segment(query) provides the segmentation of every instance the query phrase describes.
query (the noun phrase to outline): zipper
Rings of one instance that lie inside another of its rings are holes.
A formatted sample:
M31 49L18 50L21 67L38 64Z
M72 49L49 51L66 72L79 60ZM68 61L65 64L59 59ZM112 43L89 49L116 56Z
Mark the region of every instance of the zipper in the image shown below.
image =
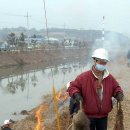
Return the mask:
M101 112L102 108L102 102L100 102L99 114Z

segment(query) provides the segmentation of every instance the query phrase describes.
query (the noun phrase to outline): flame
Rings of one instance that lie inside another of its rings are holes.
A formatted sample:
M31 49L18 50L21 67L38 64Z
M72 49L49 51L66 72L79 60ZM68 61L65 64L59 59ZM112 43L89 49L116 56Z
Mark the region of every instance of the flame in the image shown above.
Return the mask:
M63 102L68 99L68 95L69 97L68 92L62 92L62 90L61 90L57 93L56 97L58 101L63 101Z
M40 105L39 109L36 111L37 124L34 130L44 130L44 127L42 123L43 119L42 120L42 115L43 109L44 111L47 107L48 106Z

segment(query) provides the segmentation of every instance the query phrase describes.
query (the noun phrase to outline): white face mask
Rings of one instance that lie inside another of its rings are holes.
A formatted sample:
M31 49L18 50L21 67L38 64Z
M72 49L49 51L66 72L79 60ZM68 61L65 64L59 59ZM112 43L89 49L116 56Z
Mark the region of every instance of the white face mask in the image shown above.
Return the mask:
M106 69L106 65L96 64L95 68L100 71L104 71Z

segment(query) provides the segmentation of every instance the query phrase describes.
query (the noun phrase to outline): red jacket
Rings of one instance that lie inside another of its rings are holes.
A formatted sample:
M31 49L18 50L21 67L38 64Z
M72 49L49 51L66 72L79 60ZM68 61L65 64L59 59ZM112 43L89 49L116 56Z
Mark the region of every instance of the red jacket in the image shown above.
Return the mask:
M83 105L84 111L88 117L97 118L106 117L108 114L112 109L112 97L115 97L117 93L122 92L122 90L118 83L112 75L110 74L105 78L102 80L103 92L102 105L100 102L99 97L96 91L97 84L97 80L98 80L94 75L91 70L90 70L83 73L78 76L77 77L74 81L70 82L70 86L67 91L68 91L70 96L72 97L75 93L80 93L83 98Z

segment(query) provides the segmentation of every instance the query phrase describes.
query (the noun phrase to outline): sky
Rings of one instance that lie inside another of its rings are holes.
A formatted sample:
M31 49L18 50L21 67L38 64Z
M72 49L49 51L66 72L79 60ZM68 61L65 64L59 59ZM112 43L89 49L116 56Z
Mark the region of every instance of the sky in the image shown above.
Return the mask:
M63 28L84 29L92 29L101 30L102 28L102 19L104 15L105 17L105 22L104 20L105 26L105 30L115 31L118 32L123 33L130 36L130 31L129 27L130 23L130 0L45 0L46 10L47 22L48 28L52 27ZM45 28L45 24L46 22L45 17L44 4L44 0L0 0L0 28L7 28L23 26L24 27L40 29ZM28 24L30 26L27 26L27 11L29 16L28 21L29 19Z

